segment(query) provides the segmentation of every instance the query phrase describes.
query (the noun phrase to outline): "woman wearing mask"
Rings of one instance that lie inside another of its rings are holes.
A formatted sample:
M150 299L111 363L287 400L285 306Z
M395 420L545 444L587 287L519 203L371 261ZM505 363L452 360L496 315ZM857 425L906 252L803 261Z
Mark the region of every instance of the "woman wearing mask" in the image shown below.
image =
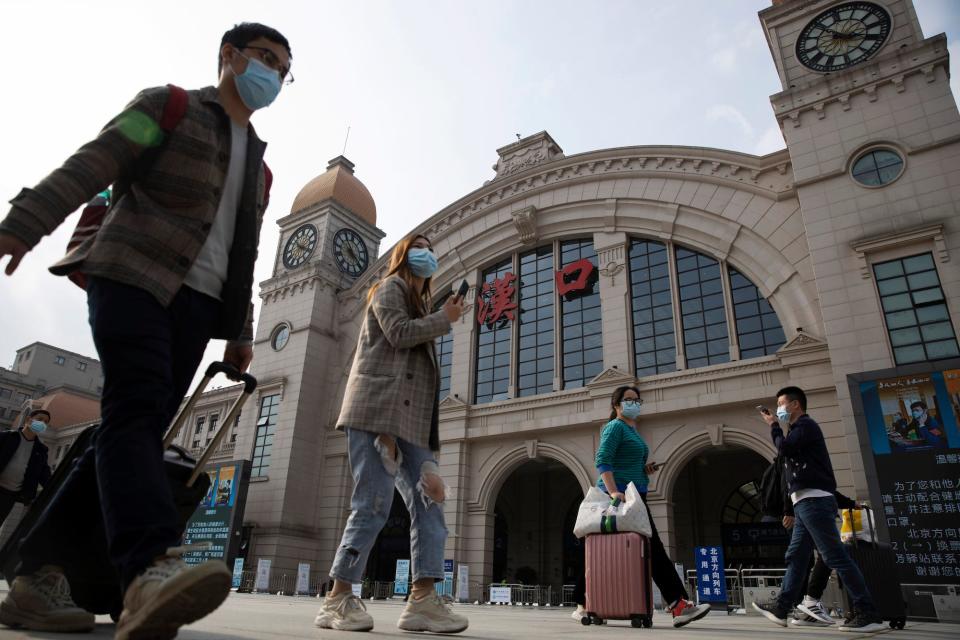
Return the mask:
M409 600L397 624L402 630L453 633L467 629L467 618L453 612L452 606L436 594L433 583L444 580L443 554L447 533L443 511L445 490L435 458L439 447L437 404L439 376L433 340L449 332L462 313L464 301L451 297L438 312L430 313L430 280L438 265L428 238L418 235L403 239L393 250L386 278L372 286L336 429L346 431L348 452L354 484L350 515L330 573L335 582L314 621L317 627L362 632L373 628L373 620L352 590L352 584L361 582L368 555L389 514L396 486L404 500L411 518L411 564L413 583Z
M646 504L647 489L649 481L648 474L656 472L660 465L648 461L649 448L639 433L637 421L642 405L637 387L621 386L612 394L610 420L603 428L595 460L600 477L596 486L614 498L625 499L624 492L632 481ZM688 600L688 595L672 561L667 555L659 536L652 516L647 509L652 531L650 542L652 565L652 579L659 589L673 616L673 627L681 627L710 613L710 604L696 605ZM585 614L585 576L580 576L573 596L578 606L572 617L578 620Z

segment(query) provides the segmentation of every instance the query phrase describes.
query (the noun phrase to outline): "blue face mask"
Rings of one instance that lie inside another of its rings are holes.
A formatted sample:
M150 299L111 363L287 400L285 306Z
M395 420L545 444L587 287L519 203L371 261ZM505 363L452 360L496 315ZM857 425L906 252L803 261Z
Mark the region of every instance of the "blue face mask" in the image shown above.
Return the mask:
M924 413L922 409L916 409L912 411L912 414L915 419L919 419L922 418L923 414Z
M421 278L430 278L438 268L438 260L431 250L423 248L413 248L409 250L407 260L409 267L414 275Z
M621 403L621 414L626 418L633 419L640 415L641 411L641 402L627 400Z
M780 406L777 410L776 414L779 421L783 424L789 422L790 413L785 406Z
M268 106L275 100L281 90L281 83L279 73L267 66L259 60L241 55L248 60L247 68L242 74L234 76L235 85L242 101L248 108L255 111Z
M33 432L38 434L43 432L47 429L47 425L43 421L35 420L30 423L30 428Z

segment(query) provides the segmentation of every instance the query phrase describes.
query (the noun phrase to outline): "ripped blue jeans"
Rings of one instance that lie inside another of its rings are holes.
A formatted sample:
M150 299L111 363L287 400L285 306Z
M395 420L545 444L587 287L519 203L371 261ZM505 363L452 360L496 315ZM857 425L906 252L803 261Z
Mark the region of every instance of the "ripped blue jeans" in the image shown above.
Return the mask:
M374 443L379 434L357 429L347 429L349 459L354 485L351 501L351 511L330 572L330 577L353 584L361 582L368 556L390 513L395 487L400 493L410 514L411 572L413 581L429 578L439 581L444 579L443 565L444 551L447 532L442 504L434 502L419 487L424 462L436 464L436 458L430 450L418 447L400 439L395 440L402 455L402 462L396 475L390 475Z

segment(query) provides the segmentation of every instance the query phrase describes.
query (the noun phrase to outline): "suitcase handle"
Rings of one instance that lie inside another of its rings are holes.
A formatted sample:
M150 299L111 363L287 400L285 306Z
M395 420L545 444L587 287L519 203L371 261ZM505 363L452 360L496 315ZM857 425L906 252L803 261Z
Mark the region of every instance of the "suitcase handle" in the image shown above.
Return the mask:
M224 373L228 378L244 384L243 392L228 413L228 418L223 421L210 447L219 443L224 426L230 423L235 417L234 412L239 413L239 408L257 387L257 379L248 373L241 374L234 366L224 362L213 362L207 368L204 375L194 391L175 419L168 431L163 441L163 451L169 447L179 433L187 416L191 413L194 407L213 377L220 373ZM204 461L210 456L205 453ZM200 460L197 468L201 466Z
M244 393L250 394L257 387L257 379L248 373L241 373L231 364L220 361L215 361L209 365L204 376L211 379L219 373L225 374L228 379L238 382L243 382L245 386Z
M873 511L868 505L861 503L860 508L866 512L867 522L871 531L872 544L875 549L880 547L873 516ZM857 546L857 538L855 528L854 513L855 509L847 509L850 518L851 534L854 546Z

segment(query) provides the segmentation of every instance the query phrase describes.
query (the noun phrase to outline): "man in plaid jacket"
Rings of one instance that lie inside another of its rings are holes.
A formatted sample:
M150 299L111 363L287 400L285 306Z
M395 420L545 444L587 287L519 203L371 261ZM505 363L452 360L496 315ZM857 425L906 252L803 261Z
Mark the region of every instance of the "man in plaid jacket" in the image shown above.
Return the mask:
M248 121L255 110L268 106L291 80L289 42L273 28L245 22L226 32L219 47L219 85L194 91L166 87L144 90L88 144L32 189L24 189L11 201L12 209L0 225L0 258L11 256L5 272L10 276L26 253L91 197L114 184L114 201L99 230L50 269L61 276L79 270L86 276L90 325L104 372L102 423L90 449L85 452L22 546L19 573L0 609L0 622L9 626L51 631L91 630L95 617L74 604L61 568L74 555L88 552L71 544L70 529L92 517L103 517L111 559L121 580L124 597L116 638L174 638L178 627L212 612L229 593L231 576L223 562L186 566L177 547L182 528L163 466L162 436L185 394L210 339L227 339L224 359L244 371L252 359L252 284L260 229L267 201L269 174L262 161L265 147ZM165 127L168 101L178 98L186 104L174 127Z

